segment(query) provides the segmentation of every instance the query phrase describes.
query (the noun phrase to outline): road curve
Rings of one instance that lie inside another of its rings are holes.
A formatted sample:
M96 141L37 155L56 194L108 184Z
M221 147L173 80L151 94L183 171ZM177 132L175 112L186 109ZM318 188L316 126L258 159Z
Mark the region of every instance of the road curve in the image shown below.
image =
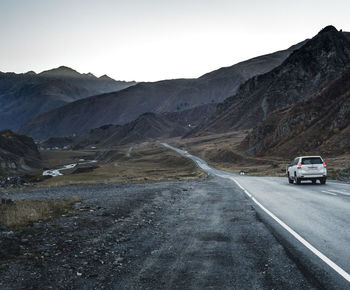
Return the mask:
M252 200L257 211L261 214L262 218L272 229L292 254L300 266L311 272L320 283L327 288L344 289L350 289L350 232L349 228L350 214L350 184L332 181L324 185L307 183L300 185L289 184L287 178L243 176L211 168L205 161L182 150L163 143L165 147L174 150L180 154L191 159L204 171L210 175L214 175L229 179L237 183Z

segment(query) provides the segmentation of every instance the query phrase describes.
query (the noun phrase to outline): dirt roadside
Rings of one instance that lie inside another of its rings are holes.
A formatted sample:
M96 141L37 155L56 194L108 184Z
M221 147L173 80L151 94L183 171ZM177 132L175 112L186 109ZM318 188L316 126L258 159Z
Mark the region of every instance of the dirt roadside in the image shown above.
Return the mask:
M264 224L257 219L249 201L232 182L215 177L198 180L133 185L129 184L116 184L88 186L75 186L52 188L41 188L29 191L11 192L11 199L46 199L79 197L83 200L73 206L80 214L64 216L44 222L37 222L22 230L14 231L4 228L0 229L0 289L310 289L314 287L292 261Z

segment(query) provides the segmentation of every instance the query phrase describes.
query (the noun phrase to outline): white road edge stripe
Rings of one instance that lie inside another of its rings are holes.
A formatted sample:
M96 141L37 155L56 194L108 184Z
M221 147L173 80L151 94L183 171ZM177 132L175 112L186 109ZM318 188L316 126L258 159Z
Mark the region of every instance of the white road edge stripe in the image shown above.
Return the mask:
M349 197L350 193L348 192L346 192L338 190L329 190L329 191L341 194L346 195L348 195Z
M291 234L300 242L323 261L340 275L346 280L350 283L350 274L348 273L336 264L326 256L318 250L303 238L291 228L282 221L271 212L267 209L259 202L243 187L232 177L229 178L236 183L260 208L270 216L279 224L286 230Z
M321 191L324 193L329 194L335 196L337 196L337 194L329 191Z

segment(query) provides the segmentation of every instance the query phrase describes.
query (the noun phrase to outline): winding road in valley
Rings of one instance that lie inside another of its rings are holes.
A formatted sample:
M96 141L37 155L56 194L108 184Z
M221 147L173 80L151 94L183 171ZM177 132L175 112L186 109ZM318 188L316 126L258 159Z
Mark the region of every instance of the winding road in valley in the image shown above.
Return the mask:
M72 209L51 219L34 222L24 229L12 230L0 225L0 289L180 289L291 289L349 289L350 256L348 223L350 219L350 185L331 181L324 185L289 185L287 178L241 176L212 168L204 161L182 150L163 144L181 155L192 159L201 169L209 174L209 178L137 184L108 184L29 188L7 191L5 197L14 200L33 200L40 201L64 199L74 202Z
M306 183L299 185L289 184L287 178L271 177L261 177L243 176L211 168L205 161L182 150L163 143L165 147L174 150L180 154L193 160L202 170L211 175L231 180L242 189L252 202L255 209L274 234L293 257L295 261L326 288L350 289L350 232L349 228L350 214L350 185L345 183L330 181L325 185Z

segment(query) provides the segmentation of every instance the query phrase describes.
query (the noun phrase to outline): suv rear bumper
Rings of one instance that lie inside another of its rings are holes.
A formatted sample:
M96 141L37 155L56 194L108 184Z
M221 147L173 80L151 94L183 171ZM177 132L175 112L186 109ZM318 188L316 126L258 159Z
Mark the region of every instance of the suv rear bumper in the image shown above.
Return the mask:
M303 176L297 177L301 180L310 180L321 179L325 179L328 177L325 175L303 175L305 176L301 175Z

